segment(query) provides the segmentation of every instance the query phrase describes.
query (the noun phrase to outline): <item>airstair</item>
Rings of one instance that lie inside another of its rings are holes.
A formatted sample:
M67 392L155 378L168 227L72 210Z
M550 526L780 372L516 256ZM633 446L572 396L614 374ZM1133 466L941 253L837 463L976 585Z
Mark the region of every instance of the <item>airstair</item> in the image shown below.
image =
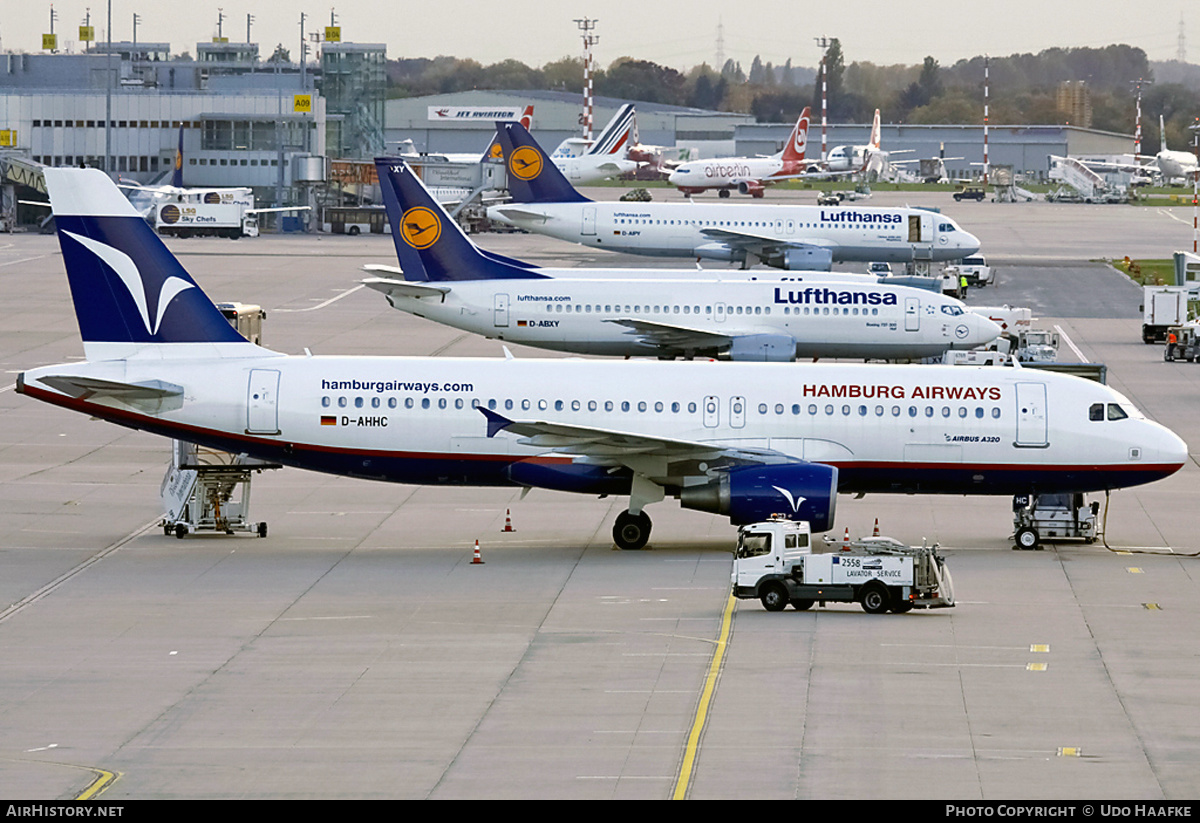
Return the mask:
M1053 202L1119 203L1127 201L1127 191L1126 187L1110 184L1100 175L1075 158L1049 155L1050 165L1049 178L1061 184L1058 189L1048 195L1047 199Z

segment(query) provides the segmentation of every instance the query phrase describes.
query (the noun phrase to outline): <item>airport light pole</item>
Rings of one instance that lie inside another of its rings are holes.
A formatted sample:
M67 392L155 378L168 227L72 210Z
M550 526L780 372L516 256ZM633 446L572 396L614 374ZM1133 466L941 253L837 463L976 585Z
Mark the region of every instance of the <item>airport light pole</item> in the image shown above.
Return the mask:
M1135 128L1134 157L1135 163L1142 152L1142 113L1141 109L1142 91L1143 85L1149 85L1154 82L1140 77L1137 81L1129 81L1135 88L1136 111Z
M107 48L106 59L106 108L105 131L105 155L103 167L106 174L112 177L111 164L112 92L113 85L112 58L112 0L107 0L107 12L106 35Z
M821 155L822 163L827 159L827 72L826 57L830 42L828 38L821 36L813 39L822 50L822 56L820 64L822 102L821 107L822 138Z
M595 19L583 18L574 20L581 32L585 50L584 77L584 136L590 143L593 133L593 100L592 77L592 46L599 40L598 36L591 33L599 21Z

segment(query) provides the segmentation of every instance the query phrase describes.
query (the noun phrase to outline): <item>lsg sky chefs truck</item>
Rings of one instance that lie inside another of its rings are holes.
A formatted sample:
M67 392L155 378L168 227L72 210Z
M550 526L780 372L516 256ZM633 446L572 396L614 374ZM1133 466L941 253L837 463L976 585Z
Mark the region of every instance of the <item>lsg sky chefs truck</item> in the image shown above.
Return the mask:
M849 542L824 544L818 554L813 552L809 523L779 517L741 527L732 572L733 595L743 599L759 599L768 611L782 611L789 603L798 610L807 610L816 603L837 602L859 602L868 614L905 613L914 608L942 608L954 606L952 579L936 547L910 547L888 537L869 537Z

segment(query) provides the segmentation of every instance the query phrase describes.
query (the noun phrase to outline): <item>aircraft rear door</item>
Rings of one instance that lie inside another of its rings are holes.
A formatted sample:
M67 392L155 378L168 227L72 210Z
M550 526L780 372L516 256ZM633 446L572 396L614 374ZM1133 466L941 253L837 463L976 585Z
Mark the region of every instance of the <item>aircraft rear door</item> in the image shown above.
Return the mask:
M582 234L585 236L596 236L596 207L585 207L582 211Z
M1040 383L1016 383L1017 405L1017 428L1015 445L1019 447L1043 448L1048 446L1048 428L1045 385Z
M280 434L278 423L278 393L280 378L280 372L276 370L260 369L250 370L247 399L247 434Z
M719 422L719 399L715 396L704 396L703 403L703 425L708 428L714 428L718 426Z
M494 296L494 325L498 328L507 328L509 325L509 295L506 293L496 293Z

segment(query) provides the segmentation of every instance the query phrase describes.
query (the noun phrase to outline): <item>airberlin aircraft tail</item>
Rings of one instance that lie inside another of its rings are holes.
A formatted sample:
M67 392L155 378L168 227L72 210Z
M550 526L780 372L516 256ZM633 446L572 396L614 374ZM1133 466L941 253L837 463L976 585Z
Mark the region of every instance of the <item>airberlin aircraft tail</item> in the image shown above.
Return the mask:
M810 116L810 108L805 106L782 152L781 157L787 169L789 164L803 163L806 158L806 148L808 128Z

